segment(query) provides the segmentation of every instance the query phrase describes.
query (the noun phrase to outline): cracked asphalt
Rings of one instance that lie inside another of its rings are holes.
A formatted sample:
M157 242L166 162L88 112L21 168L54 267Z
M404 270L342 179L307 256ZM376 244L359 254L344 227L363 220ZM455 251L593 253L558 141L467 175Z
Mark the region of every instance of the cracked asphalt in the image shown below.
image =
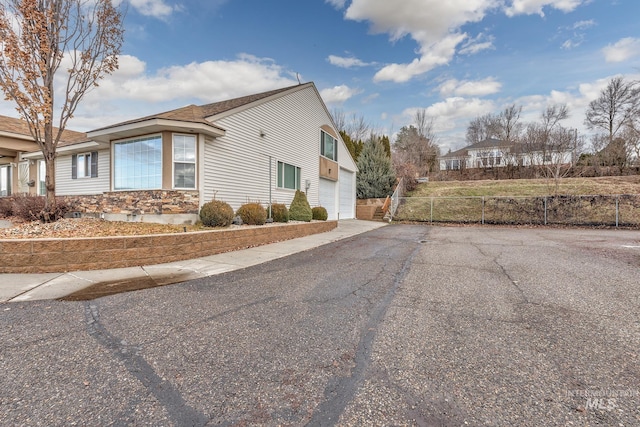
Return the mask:
M44 301L0 304L0 425L50 426L85 425L163 425L186 426L304 425L533 426L547 425L640 426L640 232L619 230L582 230L394 225L243 270L180 284L105 297L87 302Z

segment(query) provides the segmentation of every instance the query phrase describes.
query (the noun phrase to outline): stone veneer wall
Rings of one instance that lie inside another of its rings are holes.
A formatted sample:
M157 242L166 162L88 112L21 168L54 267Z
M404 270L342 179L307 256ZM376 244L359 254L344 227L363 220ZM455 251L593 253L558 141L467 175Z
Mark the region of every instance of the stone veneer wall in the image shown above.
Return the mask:
M337 225L337 221L321 221L308 223L281 224L259 227L246 227L186 233L134 236L91 238L31 239L8 239L0 240L0 273L47 273L90 270L119 268L158 264L202 257L333 230Z
M88 214L102 214L144 215L179 214L199 214L199 191L153 190L140 190L138 191L129 191L107 192L98 195L64 196L65 201L74 204L76 211Z

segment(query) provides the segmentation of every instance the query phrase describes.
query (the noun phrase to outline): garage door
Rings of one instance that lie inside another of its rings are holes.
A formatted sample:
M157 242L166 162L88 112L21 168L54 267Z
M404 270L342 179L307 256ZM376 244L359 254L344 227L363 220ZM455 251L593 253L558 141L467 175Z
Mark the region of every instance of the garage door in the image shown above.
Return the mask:
M355 194L353 185L354 173L340 168L339 175L339 215L340 219L350 219L355 218L354 208L355 202Z
M334 181L323 179L319 179L319 201L320 205L326 209L328 214L328 219L337 219L336 200L336 185Z

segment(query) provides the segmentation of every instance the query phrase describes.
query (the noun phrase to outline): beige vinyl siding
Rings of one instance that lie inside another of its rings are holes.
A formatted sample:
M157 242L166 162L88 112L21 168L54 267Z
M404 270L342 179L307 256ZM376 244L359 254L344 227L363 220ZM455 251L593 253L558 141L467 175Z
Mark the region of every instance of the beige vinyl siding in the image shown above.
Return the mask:
M102 150L98 152L98 177L94 178L84 178L72 179L72 155L60 155L56 160L56 194L61 196L68 195L92 195L110 191L110 175L109 171L110 165L110 150ZM88 150L86 152L96 151L94 150Z
M235 209L248 201L255 201L267 205L269 201L269 156L271 156L271 175L272 201L289 205L296 191L277 188L277 161L283 162L301 168L301 191L305 189L306 179L311 183L308 193L309 203L313 206L319 205L319 176L320 126L332 123L312 86L240 111L214 122L227 131L225 136L205 143L204 202L214 198L228 202ZM351 160L343 144L339 144L339 161L346 169L355 170L355 166Z

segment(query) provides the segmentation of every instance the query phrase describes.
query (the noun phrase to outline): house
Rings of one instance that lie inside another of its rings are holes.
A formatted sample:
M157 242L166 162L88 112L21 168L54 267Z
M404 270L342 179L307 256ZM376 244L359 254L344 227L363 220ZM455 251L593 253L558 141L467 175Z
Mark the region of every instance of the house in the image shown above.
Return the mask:
M456 170L480 168L488 168L512 166L540 166L554 164L568 164L573 162L573 150L555 150L538 145L534 145L518 142L509 142L492 138L488 138L463 148L440 156L440 170Z
M74 201L82 214L117 220L176 223L188 223L197 220L200 206L213 199L226 201L235 209L247 202L290 204L297 189L305 191L310 205L326 207L330 219L355 218L355 176L357 168L338 132L314 84L307 83L206 105L193 105L100 128L89 132L82 138L61 144L56 161L56 194ZM35 179L41 154L37 151L18 150L13 163L30 162L29 179Z
M0 115L0 197L10 195L15 193L44 194L44 161L26 159L25 155L31 153L39 153L39 147L32 137L25 121L18 119ZM63 152L69 146L88 141L86 133L64 130L59 145L59 151Z

